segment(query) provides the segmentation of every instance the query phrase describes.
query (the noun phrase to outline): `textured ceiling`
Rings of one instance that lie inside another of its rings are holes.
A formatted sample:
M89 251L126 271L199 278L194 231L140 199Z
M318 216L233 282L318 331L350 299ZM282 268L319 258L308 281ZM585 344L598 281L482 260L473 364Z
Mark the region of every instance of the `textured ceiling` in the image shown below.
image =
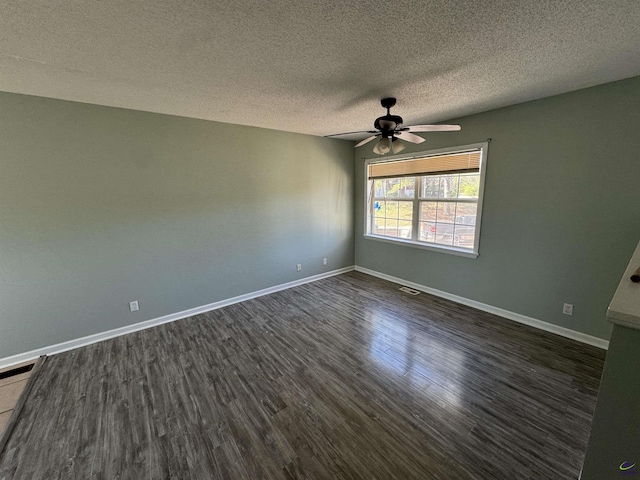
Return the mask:
M245 0L0 0L0 90L318 135L371 128L374 118L384 113L378 102L382 96L396 96L399 102L392 112L403 116L406 124L435 122L620 79L640 75L640 2L636 0L561 0L447 1Z

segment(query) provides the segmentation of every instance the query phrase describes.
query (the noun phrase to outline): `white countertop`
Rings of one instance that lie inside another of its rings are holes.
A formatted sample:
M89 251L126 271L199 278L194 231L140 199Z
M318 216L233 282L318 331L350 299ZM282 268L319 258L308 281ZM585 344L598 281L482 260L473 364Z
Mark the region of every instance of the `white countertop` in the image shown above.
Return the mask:
M632 257L609 306L607 312L607 318L613 323L623 325L631 328L640 329L640 283L635 283L630 280L631 275L640 267L640 243L639 243Z

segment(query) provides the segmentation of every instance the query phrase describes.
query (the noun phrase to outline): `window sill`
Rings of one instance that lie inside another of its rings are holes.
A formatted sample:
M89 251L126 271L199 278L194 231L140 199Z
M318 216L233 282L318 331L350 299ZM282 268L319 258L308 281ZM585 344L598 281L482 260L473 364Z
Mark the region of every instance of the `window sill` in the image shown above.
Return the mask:
M471 258L477 258L479 254L472 251L451 246L430 244L427 244L410 240L385 237L368 234L364 234L364 239L374 240L399 245L422 249Z

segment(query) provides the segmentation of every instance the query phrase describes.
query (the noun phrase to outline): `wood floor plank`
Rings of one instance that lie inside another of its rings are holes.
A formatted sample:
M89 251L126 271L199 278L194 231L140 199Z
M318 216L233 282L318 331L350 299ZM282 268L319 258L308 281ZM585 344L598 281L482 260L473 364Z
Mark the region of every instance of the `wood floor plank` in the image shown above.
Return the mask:
M577 478L588 438L604 357L603 351L426 294L412 296L399 291L397 285L355 271L49 357L40 370L0 458L0 479L54 478L75 479L395 479L571 479Z

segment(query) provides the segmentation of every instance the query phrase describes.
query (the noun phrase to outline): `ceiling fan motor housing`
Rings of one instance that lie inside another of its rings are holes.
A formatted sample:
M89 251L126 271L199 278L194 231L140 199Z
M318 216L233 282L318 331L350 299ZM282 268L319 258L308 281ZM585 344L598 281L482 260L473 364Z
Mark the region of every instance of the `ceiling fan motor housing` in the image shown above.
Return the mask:
M377 118L374 123L374 128L375 128L381 131L383 137L387 137L392 135L396 129L402 125L403 121L402 117L395 115L386 114L388 115Z

